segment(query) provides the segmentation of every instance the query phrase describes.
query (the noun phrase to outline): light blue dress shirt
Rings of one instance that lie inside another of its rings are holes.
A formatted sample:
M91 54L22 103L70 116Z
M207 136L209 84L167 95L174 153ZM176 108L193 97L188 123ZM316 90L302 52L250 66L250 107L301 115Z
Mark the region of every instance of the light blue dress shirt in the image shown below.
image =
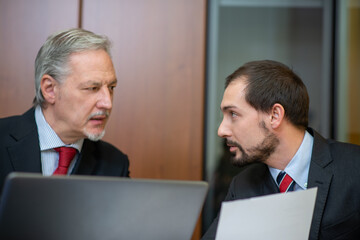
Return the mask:
M45 176L51 176L58 166L59 154L53 149L55 148L64 146L76 148L78 151L71 163L68 170L68 176L72 171L77 160L83 144L84 139L81 139L74 143L69 145L64 144L55 132L50 126L45 119L40 106L37 106L35 110L35 119L38 131L40 147L41 155L42 174Z
M305 134L302 142L298 150L292 159L288 164L284 170L296 183L294 187L294 191L303 190L307 189L308 176L311 159L312 154L313 142L313 136L305 130ZM277 177L281 170L275 168L269 167L270 172L275 182Z

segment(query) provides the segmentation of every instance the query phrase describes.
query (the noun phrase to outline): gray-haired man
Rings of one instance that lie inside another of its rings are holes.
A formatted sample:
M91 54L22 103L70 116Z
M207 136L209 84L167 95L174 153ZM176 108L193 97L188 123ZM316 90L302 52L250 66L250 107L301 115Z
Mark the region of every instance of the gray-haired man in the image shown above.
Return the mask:
M50 36L38 52L35 63L35 85L36 95L34 101L34 107L21 116L16 116L0 119L0 188L2 187L4 179L10 172L18 171L25 172L39 172L47 176L57 172L59 161L59 148L76 149L63 173L68 174L98 175L113 176L129 176L129 162L127 156L110 144L100 140L105 132L105 126L112 109L113 94L117 83L116 75L110 54L110 43L107 38L82 29L71 29Z

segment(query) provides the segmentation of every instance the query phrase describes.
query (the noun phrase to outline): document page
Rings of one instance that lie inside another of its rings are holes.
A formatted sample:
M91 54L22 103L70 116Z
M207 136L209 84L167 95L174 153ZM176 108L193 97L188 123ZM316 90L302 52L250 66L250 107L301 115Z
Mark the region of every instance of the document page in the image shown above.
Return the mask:
M281 240L308 240L317 191L317 188L312 188L307 190L269 195L254 198L224 202L222 204L216 238L216 240L246 239L247 240L266 240L270 239Z

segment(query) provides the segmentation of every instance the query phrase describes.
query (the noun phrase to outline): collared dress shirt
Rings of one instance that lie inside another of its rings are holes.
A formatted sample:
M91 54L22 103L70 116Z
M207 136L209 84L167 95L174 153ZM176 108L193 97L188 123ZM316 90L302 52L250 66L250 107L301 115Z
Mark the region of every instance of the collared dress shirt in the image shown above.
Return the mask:
M296 153L292 159L288 164L284 170L296 183L294 187L294 191L303 190L307 189L308 176L310 165L311 158L312 154L313 142L314 142L313 137L308 131L305 131L304 137L302 142L299 148ZM281 170L275 168L269 167L269 170L275 182L277 177Z
M79 156L83 143L84 139L81 139L74 143L68 145L62 142L62 141L51 127L47 122L43 114L40 106L37 106L35 110L35 119L38 130L41 155L42 174L45 176L51 176L58 166L59 159L59 155L54 149L54 148L66 146L67 147L72 147L77 149L77 153L71 163L69 167L67 175L70 175Z

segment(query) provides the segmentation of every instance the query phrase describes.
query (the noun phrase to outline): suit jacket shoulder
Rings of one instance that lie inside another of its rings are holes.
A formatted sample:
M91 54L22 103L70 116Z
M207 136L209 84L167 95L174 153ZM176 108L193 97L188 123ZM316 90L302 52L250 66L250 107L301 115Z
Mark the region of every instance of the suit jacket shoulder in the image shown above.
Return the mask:
M30 134L34 134L34 130L37 134L37 129L35 120L34 109L32 108L26 112L22 115L12 116L0 119L0 142L1 146L14 143L14 141L17 141L22 138Z
M8 173L15 171L30 172L41 172L40 150L37 129L34 114L34 110L33 108L20 116L14 116L0 119L0 189L2 188L3 182Z

